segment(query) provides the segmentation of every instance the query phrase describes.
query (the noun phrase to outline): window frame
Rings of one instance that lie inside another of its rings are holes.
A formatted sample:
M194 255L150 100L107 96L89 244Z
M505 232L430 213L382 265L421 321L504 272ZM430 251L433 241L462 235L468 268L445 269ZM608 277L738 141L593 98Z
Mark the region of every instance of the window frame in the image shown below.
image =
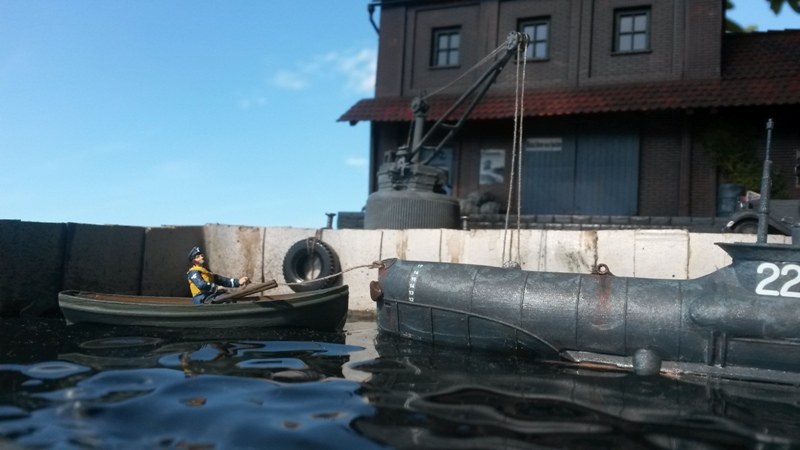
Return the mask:
M652 19L652 12L649 6L642 7L618 9L614 11L613 54L627 54L646 53L651 51ZM631 31L622 31L622 20L625 18L632 18ZM636 18L641 16L645 17L646 22L643 30L636 29ZM644 46L641 48L635 47L636 36L644 36ZM622 40L623 36L630 37L630 41L629 48L622 48Z
M462 35L460 26L451 26L447 27L433 28L432 33L431 54L429 64L430 68L439 69L455 68L460 67L461 57L461 51ZM443 48L439 46L441 36L447 36L447 47ZM446 63L439 65L439 57L441 53L446 53ZM458 36L458 45L452 46L452 36ZM452 55L455 55L455 62L451 62Z
M536 34L537 27L544 25L547 27L546 32L546 36L544 40L537 40L536 36L532 36L528 34L529 39L527 51L525 57L527 61L546 61L550 59L551 51L551 32L552 28L550 16L540 16L542 17L537 17L522 19L518 21L518 31L525 33L524 28L532 25L534 34ZM544 56L536 56L536 43L544 43L545 47Z

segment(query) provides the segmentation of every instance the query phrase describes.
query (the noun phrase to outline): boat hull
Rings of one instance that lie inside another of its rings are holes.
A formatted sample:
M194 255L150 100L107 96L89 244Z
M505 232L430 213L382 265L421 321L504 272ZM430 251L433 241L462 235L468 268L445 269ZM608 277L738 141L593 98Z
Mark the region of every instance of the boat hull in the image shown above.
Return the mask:
M282 328L286 327L307 328L324 331L337 331L341 329L346 319L349 297L349 288L345 285L314 291L281 295L271 295L254 298L244 298L232 303L194 305L190 298L128 296L124 295L91 293L78 291L62 291L59 295L59 305L68 323L96 323L100 324L173 328Z
M760 293L770 272L762 267L796 267L800 279L800 267L793 259L795 252L777 253L756 248L745 249L737 247L727 251L735 253L732 264L704 277L691 280L646 279L611 275L541 272L464 264L395 260L385 260L372 294L377 303L377 318L380 331L434 344L461 348L532 355L539 358L584 363L599 363L630 368L642 374L653 374L662 371L701 373L759 380L800 384L800 292L768 297Z

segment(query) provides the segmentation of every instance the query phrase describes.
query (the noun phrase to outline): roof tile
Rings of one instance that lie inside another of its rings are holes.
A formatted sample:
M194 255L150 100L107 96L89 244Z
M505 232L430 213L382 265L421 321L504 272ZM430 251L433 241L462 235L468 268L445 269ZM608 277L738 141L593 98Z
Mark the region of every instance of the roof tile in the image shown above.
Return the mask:
M741 106L800 104L800 30L794 31L725 35L721 79L643 83L594 87L529 90L525 95L523 113L527 116L553 116L590 113L665 110ZM380 122L410 121L412 117L409 97L381 97L360 100L338 120L354 122L365 120ZM515 103L513 95L487 95L476 107L469 118L478 120L510 118L514 115ZM457 96L439 96L428 100L430 107L428 118L437 119L457 100ZM457 118L464 109L454 111L452 118Z

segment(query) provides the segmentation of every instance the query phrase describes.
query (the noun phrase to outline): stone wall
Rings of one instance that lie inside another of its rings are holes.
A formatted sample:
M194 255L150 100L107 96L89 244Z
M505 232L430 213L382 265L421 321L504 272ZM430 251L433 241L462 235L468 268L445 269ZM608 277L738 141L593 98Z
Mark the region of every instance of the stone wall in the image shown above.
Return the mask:
M686 279L700 277L730 263L730 259L714 242L755 241L755 235L691 233L685 230L557 230L525 229L520 231L427 229L415 230L381 230L278 228L253 227L212 224L199 226L145 228L141 227L38 223L0 219L0 317L58 315L57 293L67 288L106 292L189 297L185 274L189 264L186 254L195 244L204 247L211 271L229 276L247 276L257 282L276 279L281 285L271 293L291 293L283 277L283 257L295 242L317 235L337 253L344 273L342 281L350 286L350 310L369 313L375 309L368 293L369 282L377 278L377 270L357 267L388 258L501 266L510 251L525 270L589 273L596 264L605 263L614 275L653 278ZM788 243L791 238L770 235L770 242Z

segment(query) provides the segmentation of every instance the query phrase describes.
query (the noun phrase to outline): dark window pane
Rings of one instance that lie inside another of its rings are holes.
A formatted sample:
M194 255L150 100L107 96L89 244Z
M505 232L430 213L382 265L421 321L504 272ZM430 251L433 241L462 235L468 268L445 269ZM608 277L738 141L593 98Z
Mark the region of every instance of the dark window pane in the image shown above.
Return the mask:
M545 40L547 39L548 29L548 25L546 24L542 24L537 27L536 28L536 40Z
M636 32L637 31L643 32L647 30L647 15L643 14L641 15L635 16L634 21L633 28Z
M622 35L619 39L619 50L622 51L630 51L632 48L632 39L631 35Z
M646 41L646 35L642 34L637 34L633 36L632 50L643 50L647 48Z
M620 19L620 30L618 30L622 33L629 33L634 30L633 29L633 21L632 17L628 16L621 16Z

